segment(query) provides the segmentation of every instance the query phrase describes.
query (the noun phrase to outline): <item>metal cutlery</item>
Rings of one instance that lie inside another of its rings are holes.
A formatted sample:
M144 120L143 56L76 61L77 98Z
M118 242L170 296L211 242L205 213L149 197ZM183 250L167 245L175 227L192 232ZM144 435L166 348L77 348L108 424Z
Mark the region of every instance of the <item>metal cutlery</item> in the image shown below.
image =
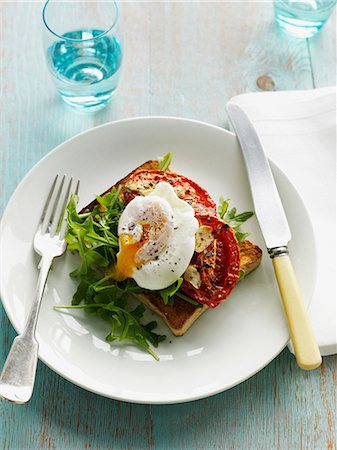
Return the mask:
M320 366L322 359L302 298L301 294L289 255L288 244L291 239L291 234L281 200L279 196L267 158L264 152L259 138L252 124L244 111L237 104L229 103L226 108L241 146L247 170L255 211L265 243L272 261L292 341L297 362L302 369L311 370Z
M0 397L15 403L26 403L31 397L34 385L39 345L36 339L36 329L40 307L48 275L54 258L63 255L66 249L65 233L66 229L65 217L66 213L66 207L72 191L73 178L66 182L66 176L63 176L60 182L58 174L54 180L43 209L42 214L34 238L34 249L41 257L39 265L39 275L35 295L23 333L15 338L7 358L0 377ZM77 195L79 188L79 181L77 181L74 191Z

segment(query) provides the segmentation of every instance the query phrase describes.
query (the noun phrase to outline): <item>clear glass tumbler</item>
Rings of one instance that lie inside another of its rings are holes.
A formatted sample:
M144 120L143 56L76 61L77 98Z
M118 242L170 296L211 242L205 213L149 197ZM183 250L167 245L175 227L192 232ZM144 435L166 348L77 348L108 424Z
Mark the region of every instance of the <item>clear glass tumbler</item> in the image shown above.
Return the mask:
M309 38L315 35L327 21L336 5L336 0L274 0L275 16L277 22L281 29L287 33L296 37L305 38Z
M98 110L105 106L111 99L117 87L120 75L123 54L119 13L115 0L94 1L70 0L47 0L43 10L43 44L48 67L51 73L57 89L66 103L80 110Z

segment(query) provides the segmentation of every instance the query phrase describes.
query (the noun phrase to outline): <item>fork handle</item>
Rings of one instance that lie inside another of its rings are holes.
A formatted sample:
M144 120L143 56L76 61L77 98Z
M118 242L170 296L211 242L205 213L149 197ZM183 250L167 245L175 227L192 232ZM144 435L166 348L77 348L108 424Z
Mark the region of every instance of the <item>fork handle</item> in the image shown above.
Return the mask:
M45 289L46 281L54 257L46 256L42 256L39 266L40 271L36 289L34 299L26 325L23 333L15 338L7 358L0 377L0 396L5 399L20 404L28 402L32 394L34 385L39 345L35 337L36 325L42 297Z

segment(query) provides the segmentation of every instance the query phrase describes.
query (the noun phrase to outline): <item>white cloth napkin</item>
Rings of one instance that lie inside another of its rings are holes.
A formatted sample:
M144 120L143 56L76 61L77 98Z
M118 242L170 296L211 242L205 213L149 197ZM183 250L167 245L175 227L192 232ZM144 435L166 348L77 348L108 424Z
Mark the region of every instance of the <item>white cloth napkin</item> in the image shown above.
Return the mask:
M317 243L318 261L317 283L309 309L309 313L322 355L329 355L337 353L336 274L336 87L330 87L312 90L257 93L245 94L234 97L230 100L240 105L250 117L260 137L267 155L284 171L303 199L311 217Z

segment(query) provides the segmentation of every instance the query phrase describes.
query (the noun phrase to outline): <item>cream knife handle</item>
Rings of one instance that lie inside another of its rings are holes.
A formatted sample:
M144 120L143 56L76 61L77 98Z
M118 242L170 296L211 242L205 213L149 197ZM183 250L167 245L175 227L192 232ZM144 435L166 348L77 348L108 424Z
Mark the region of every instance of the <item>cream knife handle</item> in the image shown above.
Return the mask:
M285 312L297 362L302 369L309 370L315 369L321 365L322 359L308 316L303 303L302 298L295 274L288 254L283 254L279 256L275 256L272 260Z

